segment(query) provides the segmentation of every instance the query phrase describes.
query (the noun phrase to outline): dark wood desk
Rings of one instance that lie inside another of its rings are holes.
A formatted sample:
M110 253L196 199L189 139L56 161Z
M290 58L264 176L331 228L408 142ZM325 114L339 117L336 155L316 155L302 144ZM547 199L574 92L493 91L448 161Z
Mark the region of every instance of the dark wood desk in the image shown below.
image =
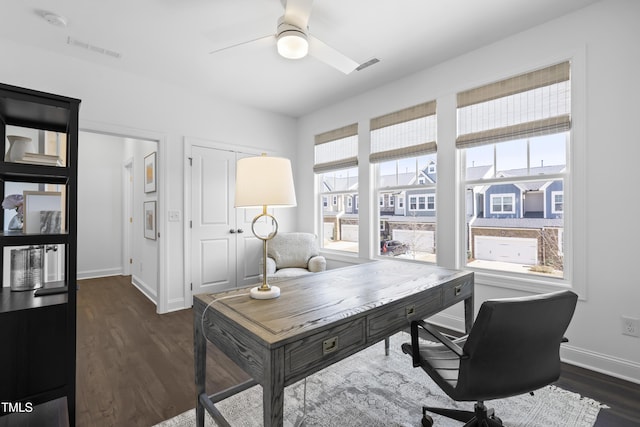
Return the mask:
M213 294L202 294L194 297L194 342L195 376L197 395L196 417L198 426L204 426L204 408L208 411L221 426L229 425L213 404L255 384L261 384L263 391L264 426L283 426L284 387L351 355L408 327L412 320L426 318L464 300L466 328L470 329L473 319L473 273L446 269L428 265L389 261L376 261L370 263L313 274L278 282L281 292L280 298L269 300L251 300L247 288ZM251 376L252 380L211 396L207 395L205 389L206 363L206 337Z

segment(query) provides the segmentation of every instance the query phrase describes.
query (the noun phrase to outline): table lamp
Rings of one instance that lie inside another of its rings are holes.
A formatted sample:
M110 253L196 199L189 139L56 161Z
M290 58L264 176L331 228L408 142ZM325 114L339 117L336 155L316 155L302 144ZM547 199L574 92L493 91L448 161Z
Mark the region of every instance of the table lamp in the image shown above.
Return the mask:
M274 216L267 213L267 206L282 207L291 207L296 206L296 199L290 159L275 157L263 156L249 157L238 160L236 167L236 174L235 207L262 207L262 213L256 216L252 222L252 232L259 239L263 241L262 285L251 289L250 296L256 299L269 299L276 298L281 294L278 286L269 286L267 278L267 241L276 236L278 229L278 224Z

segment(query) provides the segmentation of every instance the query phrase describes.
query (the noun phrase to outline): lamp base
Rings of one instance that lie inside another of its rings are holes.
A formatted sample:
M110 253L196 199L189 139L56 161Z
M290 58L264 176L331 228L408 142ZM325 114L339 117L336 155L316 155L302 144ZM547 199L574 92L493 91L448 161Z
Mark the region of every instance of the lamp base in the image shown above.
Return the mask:
M259 289L261 287L255 287L250 290L250 297L254 299L272 299L276 298L280 296L280 288L276 286L271 286L269 290L264 291Z

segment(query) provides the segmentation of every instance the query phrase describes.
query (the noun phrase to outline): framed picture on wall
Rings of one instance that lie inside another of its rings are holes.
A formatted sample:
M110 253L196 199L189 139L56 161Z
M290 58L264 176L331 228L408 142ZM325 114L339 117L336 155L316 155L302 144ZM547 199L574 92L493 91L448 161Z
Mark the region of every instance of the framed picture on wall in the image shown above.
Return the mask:
M144 203L144 237L152 240L156 240L156 201L148 201Z
M156 168L157 158L156 152L153 152L144 158L144 193L156 192Z

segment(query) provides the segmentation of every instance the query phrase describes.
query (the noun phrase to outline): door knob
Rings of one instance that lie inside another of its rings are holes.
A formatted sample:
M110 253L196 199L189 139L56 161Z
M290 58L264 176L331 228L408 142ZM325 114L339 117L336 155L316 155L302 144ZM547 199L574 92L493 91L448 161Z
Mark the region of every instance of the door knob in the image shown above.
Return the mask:
M236 231L235 229L230 229L229 232L233 234L237 232Z
M237 233L241 234L242 233L245 231L242 229L237 229Z

